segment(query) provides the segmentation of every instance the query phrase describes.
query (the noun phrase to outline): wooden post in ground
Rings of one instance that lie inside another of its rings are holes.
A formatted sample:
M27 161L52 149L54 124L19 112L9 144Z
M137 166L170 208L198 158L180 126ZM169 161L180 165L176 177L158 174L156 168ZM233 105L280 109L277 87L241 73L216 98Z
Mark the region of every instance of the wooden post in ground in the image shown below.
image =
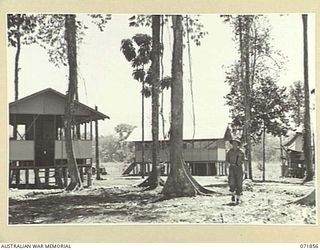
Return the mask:
M226 174L225 164L224 166L223 163L219 162L219 165L221 169L222 175L222 176Z
M96 178L97 180L101 180L100 173L100 169L99 152L99 144L98 137L99 139L98 126L98 120L96 120L95 123L95 148L96 164ZM95 110L98 111L98 107L96 106L95 105Z
M87 176L87 185L89 188L92 184L92 162L91 162L89 167L86 168Z
M64 187L67 187L68 185L68 168L67 167L63 167L63 175L64 183Z

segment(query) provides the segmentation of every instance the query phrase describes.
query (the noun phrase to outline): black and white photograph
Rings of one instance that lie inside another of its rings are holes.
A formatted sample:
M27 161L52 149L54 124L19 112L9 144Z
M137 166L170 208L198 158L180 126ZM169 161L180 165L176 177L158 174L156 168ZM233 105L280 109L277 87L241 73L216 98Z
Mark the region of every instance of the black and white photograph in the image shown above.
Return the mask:
M315 13L173 13L45 13L13 12L6 14L8 114L8 173L7 225L129 225L136 224L151 225L211 224L218 225L317 225L316 188L316 160L315 45Z

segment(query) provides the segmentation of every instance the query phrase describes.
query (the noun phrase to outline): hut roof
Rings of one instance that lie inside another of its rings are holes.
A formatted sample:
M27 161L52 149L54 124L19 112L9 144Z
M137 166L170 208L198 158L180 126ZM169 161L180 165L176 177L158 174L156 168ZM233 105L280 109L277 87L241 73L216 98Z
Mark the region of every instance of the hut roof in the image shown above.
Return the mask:
M198 125L199 130L194 139L193 139L192 135L189 130L184 129L184 135L183 140L186 141L192 141L197 140L195 141L216 140L222 139L226 140L229 140L230 136L230 130L228 127L220 128L217 127L215 128L199 127ZM141 128L136 128L132 133L127 140L127 141L136 142L142 141L141 130ZM152 141L152 138L151 129L147 128L145 131L144 141ZM160 130L159 132L159 140L163 140L163 136Z
M299 152L303 152L303 136L302 132L296 132L292 138L282 146L286 147L290 150Z
M65 105L66 95L63 94L51 88L48 88L30 95L13 102L9 103L9 114L26 114L49 115L64 115L65 111ZM110 117L100 112L95 110L84 104L77 101L75 101L75 116L83 117L83 120L102 120L106 118L110 120Z

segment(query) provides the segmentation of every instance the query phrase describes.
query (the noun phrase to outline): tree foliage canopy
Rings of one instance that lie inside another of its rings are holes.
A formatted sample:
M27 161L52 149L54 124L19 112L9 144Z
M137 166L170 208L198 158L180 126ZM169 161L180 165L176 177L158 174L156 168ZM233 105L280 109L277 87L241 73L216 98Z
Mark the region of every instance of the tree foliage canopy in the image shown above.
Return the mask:
M121 41L121 45L120 49L125 56L126 60L130 62L133 69L132 75L134 79L144 85L142 90L142 94L146 97L151 97L151 90L150 86L143 84L145 83L151 84L150 77L151 71L150 67L151 63L151 57L152 43L152 37L147 34L136 34L130 39L124 39Z
M36 30L37 22L37 16L35 15L23 14L8 14L7 17L7 30L8 42L9 46L17 47L17 41L18 35L21 40L22 45L23 44L30 44L35 42L35 37L33 36Z
M37 17L37 22L38 30L37 34L36 39L40 46L46 49L49 56L49 61L53 63L56 66L67 66L66 43L64 38L65 26L65 20L63 14L38 14ZM89 14L90 20L98 27L100 31L104 31L107 23L111 18L111 14ZM85 35L85 31L89 27L82 21L76 19L76 24L77 32L76 36L77 40L77 43L81 43Z
M120 124L115 127L115 134L106 136L99 137L100 144L101 150L101 158L108 162L119 161L131 161L134 156L134 143L126 141L136 127L128 124Z
M276 82L278 81L280 72L283 68L285 58L280 51L275 49L272 44L271 33L271 28L268 19L262 15L238 15L236 16L228 15L223 17L224 22L228 23L233 27L233 31L235 35L234 39L237 45L239 54L248 56L246 60L249 66L246 73L247 79L249 82L250 94L245 101L246 91L246 87L243 76L244 72L241 62L242 58L226 69L226 82L230 87L230 92L225 96L227 105L230 106L230 110L233 132L237 132L242 131L245 124L245 107L248 102L250 106L250 121L248 121L251 131L250 136L256 141L260 139L263 128L269 133L276 135L285 135L289 128L288 119L286 115L289 109L286 92L285 88L277 86ZM247 49L249 54L245 54L243 49ZM245 36L246 40L241 38Z
M291 114L290 116L294 124L298 127L302 125L303 124L304 114L304 106L305 108L304 101L304 87L302 82L300 81L295 81L289 88L289 101L291 109Z

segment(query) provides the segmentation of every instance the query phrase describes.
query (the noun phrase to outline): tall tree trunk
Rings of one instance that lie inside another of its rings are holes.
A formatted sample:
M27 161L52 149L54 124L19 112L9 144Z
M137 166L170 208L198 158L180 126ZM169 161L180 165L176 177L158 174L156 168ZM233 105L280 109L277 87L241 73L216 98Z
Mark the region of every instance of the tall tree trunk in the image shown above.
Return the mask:
M313 164L313 156L311 144L311 137L310 114L310 97L309 93L308 72L308 38L307 34L308 30L307 19L308 15L303 13L302 17L303 23L303 38L304 60L304 84L305 104L304 127L304 152L306 168L306 175L304 181L305 182L311 181L312 180L314 175Z
M148 178L138 186L142 187L148 187L148 189L154 189L158 187L160 183L160 177L159 154L159 104L160 82L160 15L152 15L152 48L151 57L152 65L151 63L152 81L152 170Z
M298 98L298 100L297 107L298 105L297 110L298 110L297 115L298 119L297 126L300 127L302 121L300 120L302 120L301 117L301 107L300 98Z
M101 180L100 171L100 167L99 144L99 131L98 120L96 120L95 123L95 148L96 164L96 180ZM95 105L95 110L98 111L98 107L96 106Z
M263 131L263 140L262 142L263 146L263 150L262 154L263 152L262 159L263 157L262 169L263 173L262 174L262 180L265 181L265 165L266 161L265 156L265 151L266 135L266 129L264 126Z
M19 13L17 16L18 18L17 30L16 39L17 44L16 45L15 65L14 76L14 80L15 96L15 100L16 102L19 98L19 72L20 68L19 67L20 54L21 48L21 42L20 25L21 21L20 23L21 18ZM13 128L13 136L16 140L18 134L17 125L15 121ZM20 181L20 170L14 170L14 174L16 177L17 183L21 182Z
M164 78L164 67L163 60L164 48L163 44L164 28L164 17L165 16L161 15L161 19L160 36L160 42L161 46L160 55L161 75L161 80L165 79ZM163 112L164 104L164 88L161 92L161 104L160 111L162 126L162 130L163 140L167 139L166 138L165 129L165 121Z
M162 192L167 198L175 197L190 196L194 196L197 194L211 193L211 191L204 188L197 182L185 168L185 163L183 159L183 153L182 149L183 141L182 142L183 134L183 36L182 15L173 15L172 17L174 36L172 63L172 76L171 99L171 118L170 141L170 162L171 170Z
M246 16L245 19L245 36L244 38L245 46L244 50L245 56L244 55L245 61L245 84L244 82L245 88L245 118L244 122L245 132L245 141L247 145L248 170L249 179L252 179L252 170L251 153L252 149L251 142L251 99L250 101L251 96L250 75L250 49L249 51L250 44L249 46L250 40L250 18Z
M284 164L285 166L284 159L283 149L282 142L282 136L281 134L279 138L280 144L280 152L281 168L281 176L284 177L285 173L285 168Z
M244 59L243 40L243 30L242 25L243 27L242 20L242 16L240 15L238 16L239 28L239 42L240 60L240 83L243 91L244 101L244 105L246 105L246 96L245 91L244 74L244 69L243 65L244 63ZM247 127L243 126L243 131L242 131L244 139L245 141L246 139L246 128ZM248 176L247 172L248 174L247 164L245 164L245 177L247 180ZM247 154L247 149L245 152L246 156Z
M250 140L250 134L248 134L248 123L249 115L248 109L249 105L248 96L248 84L250 87L249 79L250 81L250 77L247 71L248 67L247 62L248 62L247 57L247 53L245 53L249 51L248 45L246 41L247 37L243 35L246 35L246 19L244 16L240 15L238 18L239 26L239 40L240 62L240 78L241 84L244 94L245 115L244 119L243 132L243 137L244 141L246 144L246 152L245 152L247 159L251 158L250 149L249 151L248 136ZM251 164L245 164L246 171L245 178L249 178L252 179L252 173Z
M20 29L20 25L18 25L17 28L17 32L16 41L17 43L16 47L15 64L14 77L15 95L15 101L19 99L19 67L19 63L21 48L21 44Z
M65 142L68 165L69 174L71 179L70 183L67 187L66 190L72 191L82 187L79 171L76 160L73 148L72 139L72 129L74 110L74 101L76 93L77 87L77 59L76 36L76 30L75 15L65 15L65 37L67 45L67 54L69 69L69 81L67 97L65 109Z
M142 86L142 93L141 91L142 99L142 104L141 113L142 111L141 117L142 133L142 159L141 168L142 166L141 173L143 179L145 176L145 150L144 133L144 88L145 84L143 81Z

